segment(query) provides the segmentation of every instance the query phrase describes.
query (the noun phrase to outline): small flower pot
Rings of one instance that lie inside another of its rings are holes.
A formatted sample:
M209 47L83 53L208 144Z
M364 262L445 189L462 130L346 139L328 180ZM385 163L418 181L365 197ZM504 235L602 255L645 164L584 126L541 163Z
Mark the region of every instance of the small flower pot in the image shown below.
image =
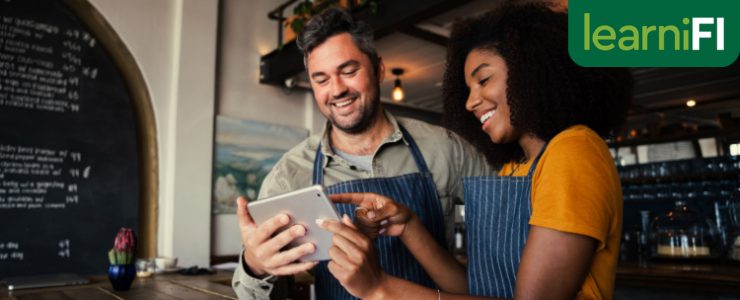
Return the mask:
M125 265L110 265L108 269L108 276L111 283L114 289L120 291L124 291L129 289L134 280L136 276L136 270L134 264L127 264Z

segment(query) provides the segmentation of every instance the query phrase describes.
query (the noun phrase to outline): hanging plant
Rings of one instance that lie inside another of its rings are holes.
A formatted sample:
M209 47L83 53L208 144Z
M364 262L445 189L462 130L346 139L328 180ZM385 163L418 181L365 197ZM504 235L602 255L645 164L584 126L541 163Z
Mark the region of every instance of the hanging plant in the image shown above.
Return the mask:
M297 37L301 33L307 21L315 15L320 13L329 8L339 6L339 0L316 0L312 1L308 0L304 0L296 5L293 10L293 15L285 20L284 26L291 29ZM347 0L357 2L359 8L368 7L373 14L377 14L378 4L378 0Z
M378 0L360 0L359 3L360 7L363 7L368 6L372 14L376 14L377 13L378 5Z

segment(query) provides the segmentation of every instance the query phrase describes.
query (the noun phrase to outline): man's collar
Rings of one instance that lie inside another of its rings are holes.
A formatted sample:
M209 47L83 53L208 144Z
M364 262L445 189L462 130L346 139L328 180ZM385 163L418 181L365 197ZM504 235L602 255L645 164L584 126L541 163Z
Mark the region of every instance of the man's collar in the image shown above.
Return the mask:
M398 121L391 113L384 109L383 108L383 112L393 127L393 132L380 144L393 143L402 140L407 146L408 144L406 139L403 135L399 127ZM321 150L324 155L328 157L333 157L335 153L331 146L330 140L330 136L331 122L327 120L322 130L321 139Z

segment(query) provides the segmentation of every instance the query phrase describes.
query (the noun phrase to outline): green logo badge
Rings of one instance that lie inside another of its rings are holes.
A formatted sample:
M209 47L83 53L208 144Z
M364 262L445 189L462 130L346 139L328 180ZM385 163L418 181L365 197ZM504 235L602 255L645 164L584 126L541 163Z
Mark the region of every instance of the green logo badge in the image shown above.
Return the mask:
M579 65L589 67L722 67L732 64L737 58L740 51L740 1L732 0L705 0L701 1L675 0L671 1L661 0L640 1L634 0L606 1L602 0L570 0L569 4L568 45L571 58Z

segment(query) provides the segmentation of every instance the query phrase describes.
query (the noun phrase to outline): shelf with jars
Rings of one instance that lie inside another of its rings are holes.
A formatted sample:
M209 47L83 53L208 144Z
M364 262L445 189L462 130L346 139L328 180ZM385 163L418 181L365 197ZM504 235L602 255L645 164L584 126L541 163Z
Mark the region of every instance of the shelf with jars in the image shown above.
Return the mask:
M621 176L624 201L623 237L620 252L620 261L616 279L617 289L624 298L631 298L629 293L669 298L675 298L688 292L698 295L732 299L740 295L740 217L740 160L738 156L683 160L618 167Z
M676 200L674 209L662 215L655 218L651 225L649 237L651 242L651 256L655 258L672 259L692 259L715 258L721 257L722 252L721 245L722 242L717 228L712 220L693 210L688 207L686 201L680 200Z
M621 177L624 202L623 238L620 258L622 262L635 261L641 259L685 261L690 262L702 261L717 262L721 261L738 262L740 267L740 159L736 156L723 156L719 157L694 159L634 165L618 168Z
M681 183L685 182L738 180L740 173L740 158L737 156L721 156L720 157L689 159L632 165L628 166L617 166L623 186L624 185L634 185L668 183Z

